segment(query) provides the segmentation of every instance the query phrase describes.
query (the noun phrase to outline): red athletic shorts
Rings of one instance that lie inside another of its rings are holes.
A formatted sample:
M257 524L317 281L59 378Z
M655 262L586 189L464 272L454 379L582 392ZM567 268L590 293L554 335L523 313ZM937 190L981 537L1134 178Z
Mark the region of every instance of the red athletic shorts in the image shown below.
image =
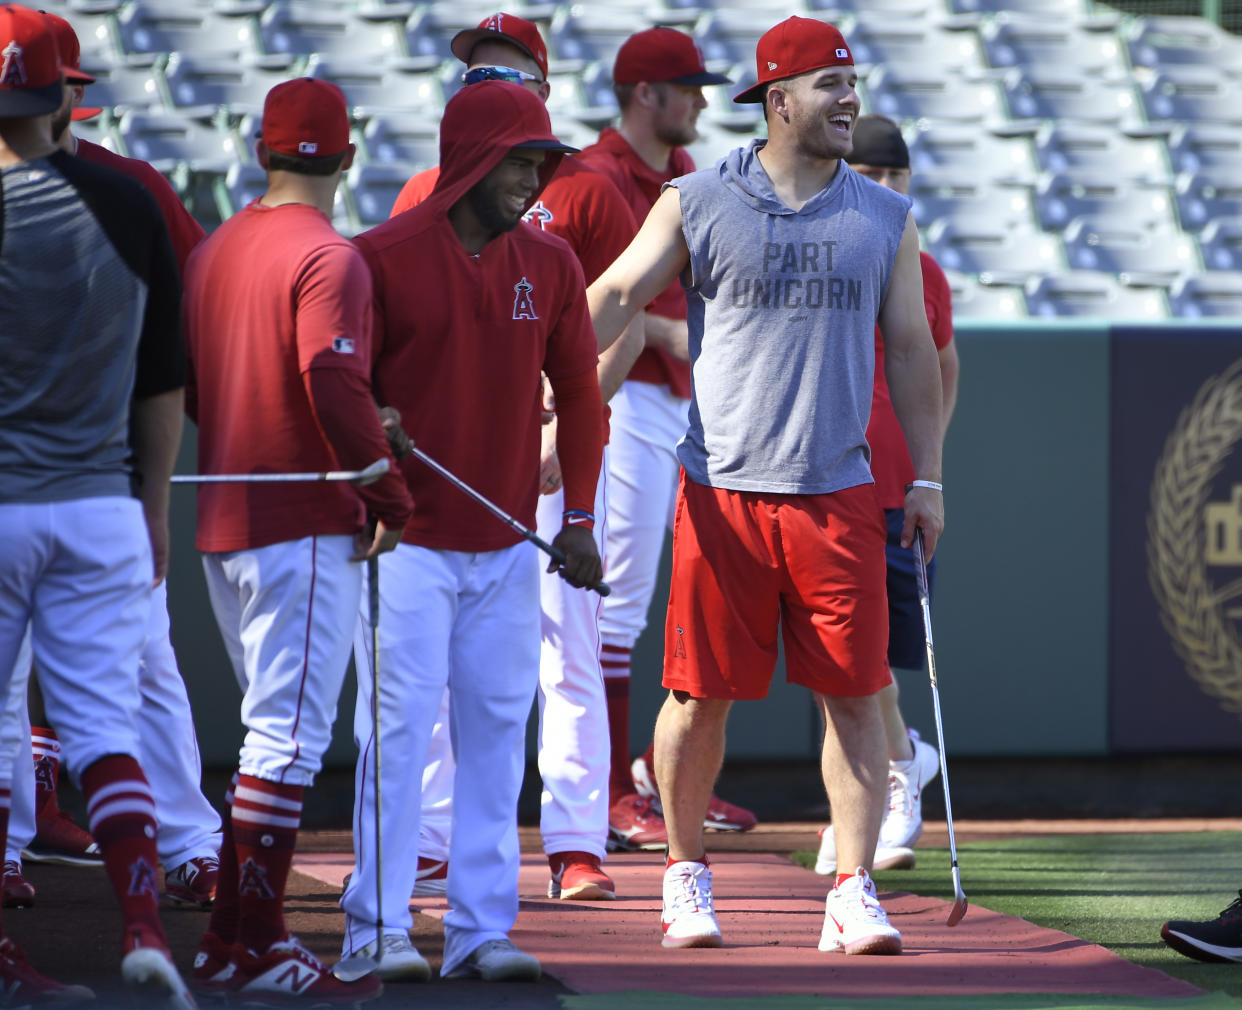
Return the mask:
M831 696L866 696L878 691L892 681L887 662L888 624L885 583L885 521L872 483L828 494L798 495L736 491L702 486L682 474L675 512L672 577L666 629L663 687L699 698L758 699L767 695L776 662L778 627L784 643L787 680Z

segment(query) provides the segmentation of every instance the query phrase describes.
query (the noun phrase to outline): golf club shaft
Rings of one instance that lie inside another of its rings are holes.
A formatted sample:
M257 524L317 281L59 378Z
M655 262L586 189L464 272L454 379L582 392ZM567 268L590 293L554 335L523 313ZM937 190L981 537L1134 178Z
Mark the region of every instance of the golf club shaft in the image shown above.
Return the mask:
M313 472L226 474L176 474L171 477L171 484L251 483L337 482L354 482L369 483L386 473L389 468L387 458L382 458L360 470Z
M564 566L567 558L559 549L540 538L536 533L517 520L417 447L411 444L409 448L411 454L448 481L545 553L559 565ZM611 587L602 581L590 587L601 596L608 596L611 592Z
M383 916L382 895L383 887L381 789L382 778L380 716L380 657L379 616L380 602L378 557L370 557L367 562L370 630L371 634L372 711L374 740L374 786L375 880L376 922L376 946L375 959L378 963L383 957Z

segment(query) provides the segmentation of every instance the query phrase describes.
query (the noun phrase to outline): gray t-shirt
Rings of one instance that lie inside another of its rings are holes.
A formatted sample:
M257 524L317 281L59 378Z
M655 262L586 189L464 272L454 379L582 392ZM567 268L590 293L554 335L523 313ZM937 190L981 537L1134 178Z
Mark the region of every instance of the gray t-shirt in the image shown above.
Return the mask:
M827 493L872 481L865 432L872 398L875 323L884 300L911 201L856 174L842 161L831 183L796 212L779 201L757 155L764 141L731 152L713 167L671 181L679 191L684 234L691 255L686 287L693 390L687 432L676 450L688 477L701 484L735 490L797 494Z
M132 494L130 400L183 386L185 366L178 315L179 283L167 232L154 201L138 182L58 151L53 155L3 169L0 179L0 503L53 501Z

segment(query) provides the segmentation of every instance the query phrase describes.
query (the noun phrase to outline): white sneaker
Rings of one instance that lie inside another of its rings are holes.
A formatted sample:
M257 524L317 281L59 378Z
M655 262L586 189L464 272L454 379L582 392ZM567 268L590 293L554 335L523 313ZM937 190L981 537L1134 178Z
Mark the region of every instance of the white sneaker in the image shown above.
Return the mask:
M849 954L900 954L902 949L900 932L889 924L886 915L877 898L874 883L863 868L858 867L855 874L827 893L825 919L819 946L820 951L839 951Z
M662 946L670 948L709 947L721 947L723 941L714 910L712 890L712 873L706 864L695 861L677 861L667 867L663 880Z
M939 755L936 749L922 740L917 730L909 729L908 733L914 750L914 758L905 762L890 762L889 770L887 807L877 843L873 865L873 870L904 869L913 868L916 864L914 845L922 833L921 800L924 787L934 779L939 770ZM823 875L834 875L837 869L835 839L831 825L821 831L821 843L814 871Z
M407 933L387 933L382 936L382 949L377 957L376 951L377 947L375 940L366 944L357 953L376 960L377 966L375 974L383 981L400 981L424 982L431 978L431 967L413 945Z
M477 976L486 981L538 981L541 976L540 963L536 958L519 950L508 938L486 941L468 955L461 964L445 977L452 978Z

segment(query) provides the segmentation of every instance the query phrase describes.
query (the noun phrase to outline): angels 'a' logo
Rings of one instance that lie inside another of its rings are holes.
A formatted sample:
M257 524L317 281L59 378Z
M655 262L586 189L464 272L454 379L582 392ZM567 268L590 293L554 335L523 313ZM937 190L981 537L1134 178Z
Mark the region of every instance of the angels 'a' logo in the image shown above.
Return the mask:
M3 57L3 63L0 67L0 84L7 86L23 86L28 82L23 59L23 48L15 41L10 41L0 53Z
M676 626L677 639L673 654L673 658L679 658L684 659L688 658L684 638L685 630L680 626Z
M44 790L55 792L57 788L56 763L51 757L43 756L36 759L34 763L35 769L35 778L37 787Z
M239 868L238 894L252 896L264 899L271 899L276 896L268 880L267 870L255 862L253 858L248 858Z
M496 32L501 34L505 34L503 26L504 14L493 14L487 21L483 27L484 29Z
M129 868L130 878L128 889L128 896L135 896L148 895L152 898L158 900L159 891L155 869L145 858L139 857Z
M524 277L514 286L515 296L512 319L517 320L525 319L532 320L539 320L532 299L533 285Z
M529 209L523 217L525 222L537 225L542 230L546 230L548 224L555 220L553 213L540 199Z

